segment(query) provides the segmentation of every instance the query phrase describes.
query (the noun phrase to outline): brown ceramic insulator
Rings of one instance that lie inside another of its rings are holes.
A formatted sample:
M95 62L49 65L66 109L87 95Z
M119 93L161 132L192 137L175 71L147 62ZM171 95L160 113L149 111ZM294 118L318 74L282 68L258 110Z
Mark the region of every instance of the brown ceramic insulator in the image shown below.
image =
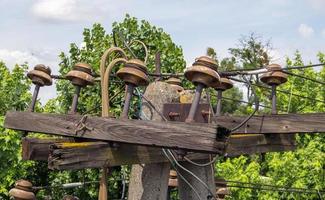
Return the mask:
M175 85L181 86L181 80L177 78L173 77L169 78L167 81L166 79L166 83L172 84Z
M212 68L213 70L217 70L218 66L217 62L215 62L217 61L207 56L201 56L197 58L196 58L194 63L192 64L195 65L201 65Z
M170 178L175 179L177 178L177 172L174 170L170 170Z
M287 80L287 74L286 74L281 71L282 69L280 65L276 64L272 64L268 66L267 65L267 70L268 68L269 72L267 72L261 76L260 80L264 83L268 85L279 85L285 83Z
M77 86L84 87L88 85L92 85L94 82L94 78L91 73L91 66L85 63L77 63L73 68L66 76L66 78L72 82L72 84Z
M167 80L165 82L169 84L179 92L183 91L184 89L181 85L181 80L177 78L172 77Z
M220 78L220 81L215 83L213 84L215 85L212 85L213 88L217 90L224 91L232 88L233 86L233 85L232 81L227 78Z
M124 67L119 70L116 75L125 82L128 83L132 84L136 86L145 86L149 84L149 79L147 73L147 69L145 65L141 60L136 59L132 59L125 63Z
M10 196L14 197L15 200L34 200L36 199L35 195L32 191L32 184L29 182L25 180L21 180L17 181L14 188L9 191Z
M15 187L16 188L21 189L27 191L32 191L32 183L28 181L24 180L18 180L17 182L16 180Z
M226 196L230 194L230 192L228 188L219 188L216 193L218 198L222 198L222 199L226 197Z
M206 87L210 87L217 82L219 82L220 78L219 74L217 72L217 64L214 60L210 58L205 56L198 57L191 67L188 68L184 74L187 79L192 82L196 85L200 83L201 84L202 84Z
M36 85L42 86L47 85L47 86L52 85L51 71L50 68L45 66L46 65L39 64L38 65L37 64L31 72L30 70L27 74L27 77L32 80L32 82Z

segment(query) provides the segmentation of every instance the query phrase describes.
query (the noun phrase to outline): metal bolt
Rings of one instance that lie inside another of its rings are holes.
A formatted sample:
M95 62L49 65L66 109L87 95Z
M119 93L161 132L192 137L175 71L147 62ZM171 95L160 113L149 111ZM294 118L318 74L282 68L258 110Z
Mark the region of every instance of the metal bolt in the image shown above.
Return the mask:
M121 115L121 119L126 119L128 118L128 114L130 106L131 98L132 100L133 92L135 87L136 86L131 83L127 83L126 85L126 89L125 100L123 110Z
M191 106L188 117L186 118L185 122L193 122L194 120L195 115L197 111L198 106L200 101L202 91L205 86L203 84L199 83L198 83L195 91L195 95L193 100Z
M219 83L217 83L212 86L217 92L217 101L216 112L216 116L220 116L221 115L222 105L222 95L223 91L227 90L233 87L233 83L227 78L223 78L225 77L221 78Z

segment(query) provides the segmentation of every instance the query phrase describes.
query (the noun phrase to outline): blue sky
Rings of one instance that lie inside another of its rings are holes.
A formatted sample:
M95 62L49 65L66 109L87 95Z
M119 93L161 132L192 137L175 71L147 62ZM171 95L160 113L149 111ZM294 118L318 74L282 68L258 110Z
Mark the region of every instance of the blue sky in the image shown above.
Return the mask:
M265 39L271 39L274 48L271 53L274 58L274 62L283 63L284 58L293 54L297 48L301 51L305 60L316 62L316 54L320 51L325 52L325 0L231 0L225 1L217 0L213 1L203 0L199 1L185 0L174 1L168 0L161 1L137 0L119 0L29 0L0 0L0 57L10 68L16 63L28 62L32 65L39 63L50 65L54 72L57 72L58 54L62 51L67 51L70 43L82 44L82 28L89 27L96 22L103 24L107 31L110 31L112 22L122 20L126 13L141 19L147 20L153 24L162 28L171 35L175 43L182 46L187 63L191 64L194 58L205 53L206 47L210 46L216 49L219 57L224 57L228 55L228 48L235 47L241 35L246 35L254 31ZM54 89L43 93L48 98L55 96Z

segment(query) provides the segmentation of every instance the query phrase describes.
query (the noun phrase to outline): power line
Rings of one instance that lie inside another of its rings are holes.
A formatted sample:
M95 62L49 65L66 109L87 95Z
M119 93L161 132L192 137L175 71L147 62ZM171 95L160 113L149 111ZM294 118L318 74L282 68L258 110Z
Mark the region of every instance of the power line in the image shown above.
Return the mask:
M316 101L318 102L325 103L325 101L323 100L313 98L306 96L301 95L293 93L292 94L292 95L300 98L308 99L312 101ZM254 86L261 87L259 88L264 88L270 91L271 89L270 87L263 85L254 83L250 83ZM285 94L291 94L291 92L287 90L285 90L277 89L277 91L282 93ZM247 83L239 79L231 77L228 78L230 79L237 82L245 83Z
M297 74L287 71L283 71L283 73L293 76L308 80L310 81L324 85L325 85L325 82L318 80L314 79L301 75Z
M234 99L226 97L223 97L221 98L227 101L233 101L247 104L251 104L254 105L254 102L250 103L252 102L243 101L245 100ZM265 108L271 109L271 108L270 106L262 105L261 104L258 106ZM279 111L286 112L286 111L282 109L278 109Z
M325 63L320 63L316 64L307 65L295 66L287 66L282 68L282 70L286 70L299 69L312 68L314 67L325 66ZM243 72L259 70L267 68L265 67L260 67L258 68L254 68L240 69L230 70L222 72L220 73L231 73L229 72L233 73L236 72L240 73Z

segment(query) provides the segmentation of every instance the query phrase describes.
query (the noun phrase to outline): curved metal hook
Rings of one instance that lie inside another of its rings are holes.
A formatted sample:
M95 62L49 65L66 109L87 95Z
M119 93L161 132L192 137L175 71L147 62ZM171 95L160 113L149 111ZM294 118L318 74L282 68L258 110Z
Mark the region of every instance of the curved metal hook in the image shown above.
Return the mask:
M142 41L138 40L132 40L128 45L130 46L136 42L141 44L143 47L145 51L145 55L144 62L146 64L148 57L148 51L147 47Z
M126 62L127 58L126 54L121 48L117 47L111 47L105 51L101 58L100 67L101 86L102 100L102 116L104 117L108 117L109 115L109 95L108 91L109 81L110 77L109 76L111 73L112 69L116 64ZM121 58L117 58L110 62L106 69L106 63L109 57L113 52L118 52L123 57Z

